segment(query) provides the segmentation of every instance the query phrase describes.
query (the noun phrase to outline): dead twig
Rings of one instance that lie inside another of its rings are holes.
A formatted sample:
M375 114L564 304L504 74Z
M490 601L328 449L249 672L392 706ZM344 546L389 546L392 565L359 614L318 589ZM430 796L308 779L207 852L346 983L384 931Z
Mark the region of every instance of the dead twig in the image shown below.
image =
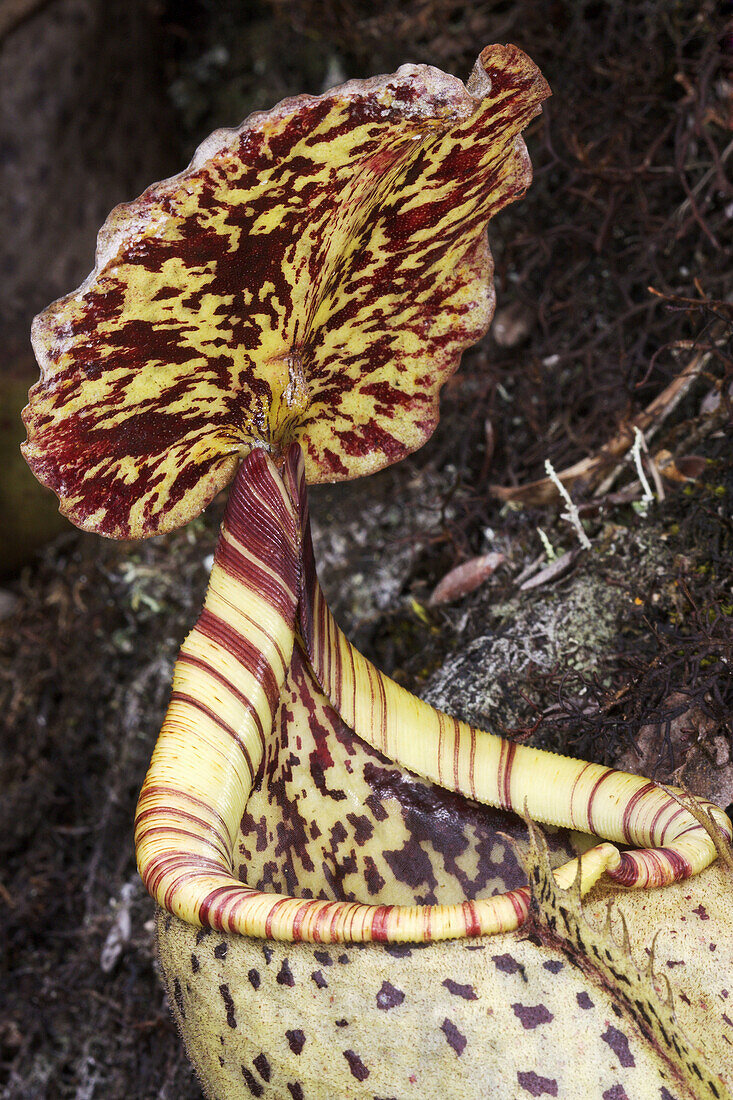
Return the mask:
M708 350L698 352L682 371L643 411L622 427L595 455L589 456L558 473L557 478L568 491L582 482L587 489L596 488L605 474L623 458L633 445L636 430L643 432L647 437L658 429L687 393L712 354ZM560 497L560 491L553 478L547 477L520 487L489 485L490 494L500 500L518 502L531 507L555 503ZM598 490L599 496L607 493L610 486L606 480Z

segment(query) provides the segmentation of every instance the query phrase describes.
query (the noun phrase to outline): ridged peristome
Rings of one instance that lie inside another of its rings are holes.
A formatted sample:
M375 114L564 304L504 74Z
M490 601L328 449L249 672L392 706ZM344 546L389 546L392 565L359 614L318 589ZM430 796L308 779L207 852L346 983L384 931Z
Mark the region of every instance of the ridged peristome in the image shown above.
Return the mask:
M304 464L298 444L291 444L279 469L262 450L253 451L244 461L231 492L201 617L183 645L175 670L172 699L140 797L136 830L137 861L148 890L164 907L194 923L249 935L288 940L398 942L446 939L513 930L526 919L528 894L525 887L487 897L465 895L451 904L399 905L365 899L320 900L272 890L272 881L252 882L245 866L239 879L233 872L235 837L262 763L285 740L294 738L294 763L314 729L351 731L377 752L450 791L557 826L583 830L622 843L644 846L640 850L620 852L614 844L601 843L581 854L583 893L604 873L627 887L667 885L703 870L718 854L707 828L670 793L641 777L512 743L434 710L378 671L347 640L333 620L318 583L311 545ZM326 855L321 829L330 814L325 775L331 755L326 745L322 760L317 748L309 752L302 795L296 789L284 814L292 830L310 787L321 792L324 801L311 800L295 851L303 867L310 840ZM365 791L351 790L351 801L369 831L378 816L368 778ZM731 824L717 807L704 803L728 838ZM575 877L577 864L572 860L556 873L564 886ZM258 843L281 854L285 842L266 833ZM437 802L433 804L441 830L447 834L461 824L442 821ZM348 801L345 789L330 797ZM297 871L290 880L300 887Z

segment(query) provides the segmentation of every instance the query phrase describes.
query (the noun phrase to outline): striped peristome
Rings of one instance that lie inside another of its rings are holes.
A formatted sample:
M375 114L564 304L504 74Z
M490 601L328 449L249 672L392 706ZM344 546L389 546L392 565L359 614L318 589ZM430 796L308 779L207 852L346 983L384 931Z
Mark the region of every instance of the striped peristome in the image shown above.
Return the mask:
M351 645L334 622L317 582L310 535L303 456L297 443L289 448L280 470L261 449L247 456L232 488L202 615L184 644L176 666L171 702L140 798L136 830L138 861L147 888L164 907L189 921L247 935L289 940L340 941L426 941L511 931L523 923L530 905L528 888L451 905L408 906L293 897L255 889L238 880L233 873L235 836L260 765L284 684L300 693L304 720L309 720L305 693L324 694L347 725L383 755L442 786L483 803L526 814L537 821L588 831L616 842L651 846L624 854L605 842L555 871L559 885L569 886L580 869L582 893L605 872L625 886L660 886L696 873L715 859L716 849L707 829L671 795L645 779L508 742L434 710L382 674ZM732 832L723 812L703 802L727 837ZM301 680L287 676L294 645L300 655ZM296 722L292 703L282 720ZM297 745L297 721L289 740Z
M497 898L448 906L410 906L370 905L297 898L252 889L233 877L233 842L262 757L291 659L299 591L301 526L297 504L269 456L259 448L246 457L230 493L203 611L183 645L175 669L171 700L139 800L136 818L136 844L139 870L148 890L163 907L191 922L249 935L289 940L406 940L435 939L509 930L523 921L528 911L528 892L524 887ZM295 484L303 465L296 445L287 455L288 484Z

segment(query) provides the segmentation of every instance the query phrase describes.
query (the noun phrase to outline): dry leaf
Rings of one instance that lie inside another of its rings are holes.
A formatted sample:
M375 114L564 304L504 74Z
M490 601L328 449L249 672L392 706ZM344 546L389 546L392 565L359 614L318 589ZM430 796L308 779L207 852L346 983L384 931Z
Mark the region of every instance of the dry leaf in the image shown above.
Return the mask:
M528 591L552 582L565 574L570 568L580 552L577 548L567 552L548 564L546 567L523 582L520 586L520 591Z
M478 588L505 560L505 556L498 552L492 552L468 560L448 572L436 586L429 600L429 605L434 606L450 602L459 599Z

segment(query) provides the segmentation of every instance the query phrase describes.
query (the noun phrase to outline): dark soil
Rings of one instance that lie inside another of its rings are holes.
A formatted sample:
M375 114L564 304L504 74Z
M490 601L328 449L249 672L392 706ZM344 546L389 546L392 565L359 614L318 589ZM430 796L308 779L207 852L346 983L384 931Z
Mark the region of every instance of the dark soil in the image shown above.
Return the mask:
M460 372L445 389L441 427L422 453L361 485L326 488L315 494L318 551L329 596L354 639L396 678L443 701L441 673L451 652L481 676L487 638L497 652L530 608L530 618L587 585L589 602L604 595L603 630L557 658L535 653L518 677L510 666L500 675L494 718L515 736L609 762L642 738L646 768L668 774L683 763L676 739L692 709L711 763L694 781L727 805L733 794L714 773L729 764L733 723L733 476L730 355L733 200L733 39L722 5L514 0L468 4L452 0L275 0L270 4L189 0L144 6L160 32L164 116L174 118L181 165L208 131L291 94L420 60L466 75L484 43L513 41L539 63L555 94L527 136L536 178L525 200L503 212L491 229L499 307L493 333L466 355ZM165 1005L153 955L153 906L135 876L131 825L135 801L164 711L175 654L202 601L222 500L186 530L139 545L116 544L75 532L63 535L5 581L0 597L0 705L5 731L0 752L0 901L5 913L0 988L0 1088L6 1100L200 1098ZM489 485L518 485L542 477L547 457L558 471L597 450L667 387L699 351L708 355L685 399L646 432L654 462L645 467L657 500L644 513L636 467L622 459L608 488L579 483L573 492L594 549L584 553L559 507L523 508L493 498ZM429 592L452 566L489 549L501 549L507 562L486 585L446 608L428 608ZM549 564L537 528L542 527L557 555L574 552L567 572L524 595L517 582ZM41 22L54 11L53 0L30 17ZM655 758L649 757L650 728L660 733ZM465 678L451 698L466 699Z

